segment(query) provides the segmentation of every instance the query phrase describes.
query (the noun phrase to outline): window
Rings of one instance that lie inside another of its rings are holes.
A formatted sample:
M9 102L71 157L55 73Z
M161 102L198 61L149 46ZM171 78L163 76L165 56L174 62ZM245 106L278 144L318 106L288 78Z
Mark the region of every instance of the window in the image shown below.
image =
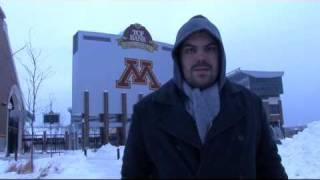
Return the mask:
M280 114L280 109L278 104L270 104L269 106L269 110L270 114Z

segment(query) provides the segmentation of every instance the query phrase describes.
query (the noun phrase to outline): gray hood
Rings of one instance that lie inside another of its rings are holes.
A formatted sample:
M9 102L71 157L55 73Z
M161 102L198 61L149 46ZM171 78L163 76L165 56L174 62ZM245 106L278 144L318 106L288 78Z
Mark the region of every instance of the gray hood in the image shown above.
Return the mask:
M183 79L182 70L180 69L179 50L179 49L181 45L186 39L188 37L192 34L196 32L201 30L205 30L209 32L217 41L219 46L219 73L217 81L220 90L223 87L225 79L226 64L224 48L222 42L220 34L216 26L210 22L207 18L201 15L198 15L193 17L181 27L177 34L176 41L173 48L172 53L172 57L174 61L174 75L173 79L176 85L181 89L182 89L182 85Z

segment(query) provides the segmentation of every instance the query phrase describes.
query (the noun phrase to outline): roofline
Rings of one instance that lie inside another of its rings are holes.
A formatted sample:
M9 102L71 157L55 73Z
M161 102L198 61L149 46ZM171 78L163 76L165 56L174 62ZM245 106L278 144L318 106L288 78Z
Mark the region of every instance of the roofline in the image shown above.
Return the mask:
M240 72L249 76L254 77L256 77L248 73L262 72L260 73L278 73L282 75L278 76L274 76L277 77L282 77L284 75L284 71L260 71L246 70L242 70L239 66L239 68L233 70L228 73L227 72L227 77L233 76L235 74L239 72L240 74Z
M1 7L0 5L0 17L1 19L5 19L6 17L5 13L4 12Z

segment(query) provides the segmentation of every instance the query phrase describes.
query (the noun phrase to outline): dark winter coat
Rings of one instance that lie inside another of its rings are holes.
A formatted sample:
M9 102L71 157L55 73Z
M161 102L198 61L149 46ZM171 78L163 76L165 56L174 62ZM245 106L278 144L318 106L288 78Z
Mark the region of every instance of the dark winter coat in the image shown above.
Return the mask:
M203 177L214 178L287 178L286 174L277 151L277 147L272 139L261 99L243 87L232 83L225 78L225 54L219 31L208 19L202 16L195 16L182 26L178 33L172 53L174 61L174 77L157 91L147 96L134 106L131 125L124 153L121 173L123 178L142 177L165 178L180 178L184 177L191 178ZM180 68L179 49L184 40L193 33L202 30L209 32L218 43L219 49L219 76L216 82L219 86L220 104L220 111L214 120L203 145L198 134L195 121L186 110L185 105L187 97L182 88L183 77Z
M255 95L244 88L227 81L221 91L221 111L215 120L207 136L206 143L202 145L196 129L195 122L185 109L183 102L184 95L171 80L158 91L146 97L133 108L135 112L132 118L132 123L123 158L122 177L143 177L166 178L186 177L243 178L287 178L284 168L281 164L281 160L277 152L277 147L272 139L261 100Z

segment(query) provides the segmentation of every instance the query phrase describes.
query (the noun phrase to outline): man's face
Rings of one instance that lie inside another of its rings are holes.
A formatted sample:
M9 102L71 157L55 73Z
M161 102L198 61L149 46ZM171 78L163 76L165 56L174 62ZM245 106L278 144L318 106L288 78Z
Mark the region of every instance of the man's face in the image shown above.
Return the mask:
M212 85L216 80L218 75L219 67L218 56L219 58L218 51L218 46L215 40L211 37L209 33L205 31L200 31L202 32L197 32L189 36L182 45L180 52L181 62L183 74L185 79L190 86L197 88L203 89L208 87Z

